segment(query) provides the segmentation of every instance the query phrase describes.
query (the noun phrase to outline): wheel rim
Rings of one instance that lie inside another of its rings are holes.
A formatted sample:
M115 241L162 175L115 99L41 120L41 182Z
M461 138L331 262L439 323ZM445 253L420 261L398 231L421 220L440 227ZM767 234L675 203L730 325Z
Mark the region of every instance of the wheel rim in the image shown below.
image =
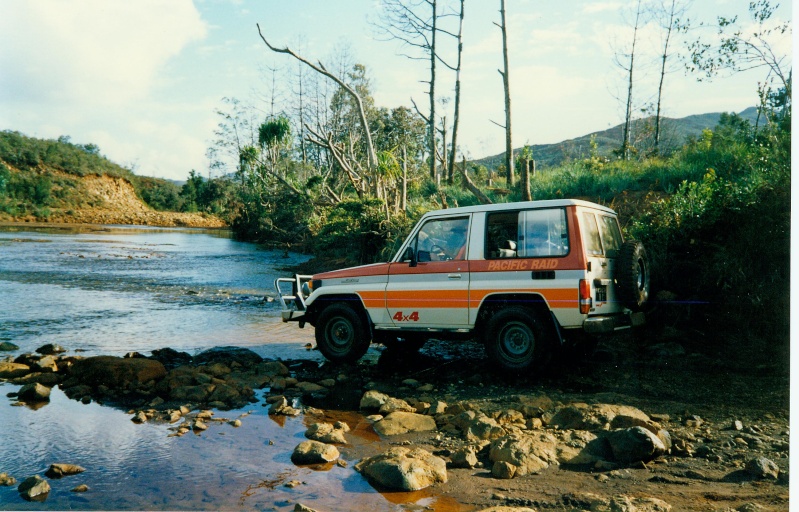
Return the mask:
M646 277L645 273L646 271L644 263L640 258L637 262L637 271L636 282L638 291L643 291L645 286L646 281Z
M504 357L513 362L527 361L535 346L535 337L531 329L525 323L518 321L514 321L508 323L502 330L500 334L499 345L501 351Z
M338 352L345 352L352 343L354 339L355 334L353 325L345 318L338 317L331 320L328 325L326 331L326 338L331 350Z

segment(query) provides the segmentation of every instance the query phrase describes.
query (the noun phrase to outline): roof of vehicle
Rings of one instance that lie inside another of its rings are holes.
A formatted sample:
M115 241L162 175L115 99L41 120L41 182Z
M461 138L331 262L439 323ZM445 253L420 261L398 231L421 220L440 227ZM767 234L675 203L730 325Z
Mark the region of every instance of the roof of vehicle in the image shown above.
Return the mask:
M479 212L487 212L517 210L536 208L549 208L571 206L580 206L600 210L607 213L616 214L616 212L609 208L598 204L582 200L572 199L557 199L553 200L545 200L517 202L470 206L438 210L427 212L424 217L432 216L465 214Z

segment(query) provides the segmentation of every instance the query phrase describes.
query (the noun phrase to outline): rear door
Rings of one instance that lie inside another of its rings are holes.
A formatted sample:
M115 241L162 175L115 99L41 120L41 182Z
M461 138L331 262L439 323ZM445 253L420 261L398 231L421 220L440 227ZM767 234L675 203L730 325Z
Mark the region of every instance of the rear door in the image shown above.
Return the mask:
M464 328L468 326L469 312L469 282L468 239L471 222L471 215L431 218L423 224L409 244L415 252L417 261L415 267L408 261L392 263L390 267L386 292L387 309L394 326L404 328Z
M582 209L579 214L586 257L591 269L590 276L592 283L594 310L591 314L607 314L621 311L622 306L616 302L615 286L613 281L616 261L622 240L618 222L615 216L603 212L586 209Z

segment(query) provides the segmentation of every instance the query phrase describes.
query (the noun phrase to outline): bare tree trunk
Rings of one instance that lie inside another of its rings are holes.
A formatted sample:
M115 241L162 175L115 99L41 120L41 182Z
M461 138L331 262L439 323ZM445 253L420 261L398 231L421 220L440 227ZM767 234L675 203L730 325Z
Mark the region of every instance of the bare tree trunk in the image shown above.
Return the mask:
M531 201L532 199L530 187L530 177L531 169L534 165L534 160L526 159L521 162L522 180L522 199L525 201Z
M632 45L630 55L628 71L628 83L625 121L623 130L622 153L623 160L628 160L630 156L630 138L632 110L633 73L634 67L635 48L637 39L637 32L639 24L641 9L641 0L638 0L637 5Z
M660 150L661 126L661 108L663 87L666 70L671 33L675 27L675 17L683 12L687 9L687 5L678 5L676 0L671 0L671 4L668 13L668 21L664 28L666 29L663 51L661 58L661 67L657 98L655 129L654 140L654 153L658 154Z
M499 25L502 33L503 55L504 71L499 71L503 79L503 85L505 97L505 120L506 142L505 162L507 174L507 186L512 187L515 180L514 175L514 161L512 141L511 112L511 100L509 84L509 69L507 39L507 30L505 10L505 0L500 0L501 7L500 11L501 15L501 25Z
M459 27L457 38L458 42L458 54L456 70L455 100L453 126L451 146L451 151L449 160L448 177L448 182L450 185L454 183L454 171L457 155L457 138L460 116L460 102L461 82L460 75L462 64L462 56L463 46L462 37L463 31L464 9L465 0L460 0Z
M407 211L407 173L408 169L407 160L407 148L404 144L402 147L402 171L401 194L401 208L403 212Z
M436 53L437 17L437 0L432 0L430 3L432 10L432 27L430 51L430 72L429 95L430 105L429 128L430 138L429 142L430 160L430 177L438 183L437 175L436 156L437 149L436 138L435 94L436 70L436 62L437 58Z

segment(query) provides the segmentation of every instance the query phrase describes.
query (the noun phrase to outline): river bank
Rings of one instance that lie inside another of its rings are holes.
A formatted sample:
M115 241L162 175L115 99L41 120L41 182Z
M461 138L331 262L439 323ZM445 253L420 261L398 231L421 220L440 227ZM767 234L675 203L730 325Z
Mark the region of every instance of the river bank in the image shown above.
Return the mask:
M194 356L169 349L122 358L107 358L36 354L13 358L29 369L8 382L23 387L9 399L35 408L38 399L27 398L22 390L37 381L56 386L74 401L86 404L102 403L125 411L130 423L157 429L166 437L226 435L234 444L239 427L253 421L250 408L259 409L277 424L302 418L295 435L276 445L285 460L292 457L303 440L322 430L338 456L288 466L317 472L335 470L341 480L367 482L389 502L376 510L412 510L421 501L434 510L479 510L498 505L551 510L714 510L718 511L785 510L788 504L788 378L775 367L735 368L736 384L731 383L719 361L660 344L650 344L637 355L631 339L620 337L604 341L592 357L582 362L560 361L545 376L512 379L494 374L485 365L479 346L431 341L417 356L409 357L375 346L360 364L343 367L322 362L316 357L268 361L246 349L214 349ZM393 488L375 475L357 473L356 463L410 446L440 460L446 475L415 491ZM293 491L303 504L317 510L351 510L353 503L313 500L317 492L288 470L285 475L252 484ZM269 504L277 510L290 510L296 503L282 495ZM181 508L180 504L168 503L165 508Z
M37 216L30 214L19 217L12 216L0 212L0 226L17 226L22 225L33 226L76 225L127 225L169 227L207 228L227 228L227 223L215 216L202 213L164 212L152 210L96 209L72 210L50 209L47 214Z

